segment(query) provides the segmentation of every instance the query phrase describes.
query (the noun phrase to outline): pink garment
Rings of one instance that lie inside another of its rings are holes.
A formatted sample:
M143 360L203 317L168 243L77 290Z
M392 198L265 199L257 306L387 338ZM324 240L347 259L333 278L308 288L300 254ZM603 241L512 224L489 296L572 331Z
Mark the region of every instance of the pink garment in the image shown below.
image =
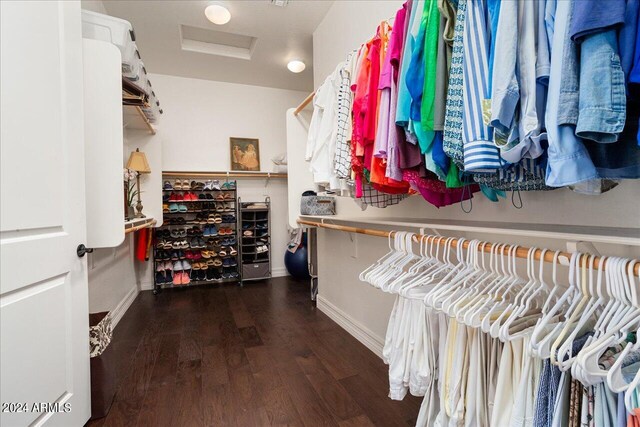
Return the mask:
M390 92L390 108L386 149L387 167L385 172L385 176L396 181L401 181L403 177L400 165L400 160L398 148L399 143L404 137L404 129L395 125L395 121L398 95L397 84L402 53L407 29L406 18L410 6L410 2L405 2L400 10L398 10L394 21L394 27L389 44L387 56L381 77L381 89L388 84Z
M403 179L408 182L414 190L418 191L426 201L439 208L457 203L463 200L467 200L473 197L472 193L479 191L479 186L473 185L464 188L447 188L445 183L436 179L429 179L421 177L417 171L413 170L403 170Z

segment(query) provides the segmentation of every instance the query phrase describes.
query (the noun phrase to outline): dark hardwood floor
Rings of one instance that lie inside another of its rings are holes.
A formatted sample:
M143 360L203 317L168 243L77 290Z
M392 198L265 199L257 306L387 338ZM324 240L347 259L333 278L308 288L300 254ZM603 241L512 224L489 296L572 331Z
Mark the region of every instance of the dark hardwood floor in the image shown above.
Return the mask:
M403 426L415 424L421 400L410 396L400 403L388 399L387 366L375 355L317 309L309 299L308 283L279 278L264 282L251 283L242 288L233 285L198 287L166 291L155 297L149 290L141 293L115 329L112 343L117 361L118 390L108 416L87 424L93 427L106 426L265 426L269 425L340 426Z

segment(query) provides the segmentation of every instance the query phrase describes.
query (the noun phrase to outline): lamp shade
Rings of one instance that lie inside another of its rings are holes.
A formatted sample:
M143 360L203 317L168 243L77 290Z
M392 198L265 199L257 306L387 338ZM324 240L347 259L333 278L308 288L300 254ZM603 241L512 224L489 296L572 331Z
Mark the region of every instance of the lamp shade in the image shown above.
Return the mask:
M127 169L135 171L142 174L149 173L151 172L148 162L144 153L139 151L137 148L136 151L131 153L127 163Z

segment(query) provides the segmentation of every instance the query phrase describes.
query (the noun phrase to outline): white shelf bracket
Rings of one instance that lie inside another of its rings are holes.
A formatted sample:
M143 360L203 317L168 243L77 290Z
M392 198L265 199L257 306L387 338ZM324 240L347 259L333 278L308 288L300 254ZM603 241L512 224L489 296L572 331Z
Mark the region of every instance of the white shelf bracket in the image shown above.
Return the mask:
M569 241L566 243L567 251L570 252L578 252L592 254L598 256L602 255L600 253L593 243L589 241Z

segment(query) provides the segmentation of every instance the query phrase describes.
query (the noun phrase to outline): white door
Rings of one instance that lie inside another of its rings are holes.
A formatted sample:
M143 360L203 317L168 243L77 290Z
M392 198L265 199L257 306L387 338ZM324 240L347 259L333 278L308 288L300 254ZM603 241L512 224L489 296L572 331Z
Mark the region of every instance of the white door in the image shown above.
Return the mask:
M0 268L0 397L2 404L0 423L3 427L42 425L73 427L83 425L90 415L87 270L85 258L77 258L76 247L85 240L84 154L83 147L83 73L80 4L75 1L0 1L0 104L1 163Z

